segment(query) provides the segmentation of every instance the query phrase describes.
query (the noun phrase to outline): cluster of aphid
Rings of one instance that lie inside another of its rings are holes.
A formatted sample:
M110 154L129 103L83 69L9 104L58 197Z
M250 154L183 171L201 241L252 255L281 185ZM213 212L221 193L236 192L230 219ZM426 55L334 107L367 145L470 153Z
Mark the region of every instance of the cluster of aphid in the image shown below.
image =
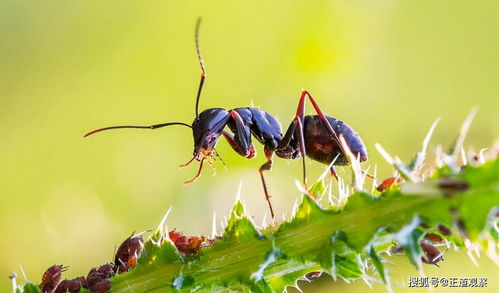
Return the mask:
M82 288L86 288L93 292L108 292L111 286L108 279L115 275L115 264L108 263L96 268L91 269L86 278L82 276L70 280L66 279L61 281L63 272L67 270L67 267L60 265L54 265L47 269L43 275L42 280L39 286L42 292L47 293L54 293L77 292Z
M63 272L67 270L67 267L60 265L55 265L47 269L42 278L42 281L39 286L42 292L51 293L78 292L81 288L86 288L93 292L108 292L111 287L110 281L108 279L112 277L116 274L120 274L126 272L135 267L143 249L144 239L139 235L132 235L123 242L119 247L116 253L114 263L108 263L91 269L86 277L81 276L70 280L65 279L61 281Z
M448 236L452 233L448 228L441 224L438 224L438 234L432 232L425 234L424 238L420 241L420 245L423 253L421 259L423 263L439 266L438 263L444 260L443 256L447 250L442 251L436 246L449 245L442 236ZM391 247L390 252L396 254L401 254L405 251L402 246L397 245ZM431 228L425 224L420 224L421 228L426 229Z
M42 292L47 293L53 293L76 292L83 288L89 289L92 292L108 292L111 287L110 278L117 274L121 274L127 272L135 267L142 253L144 245L144 240L141 235L132 235L124 241L119 247L115 256L114 263L108 263L91 269L86 277L82 276L70 280L66 279L62 280L62 273L66 271L68 267L61 265L54 265L47 269L43 275L42 280L39 286ZM211 240L204 236L186 236L181 232L173 230L168 233L169 239L184 256L196 254L201 248L213 245L214 240ZM163 242L165 239L163 238L159 241Z
M429 264L432 264L438 266L438 262L443 261L443 255L447 250L442 251L437 247L433 244L440 244L444 243L444 239L438 235L433 233L428 233L425 237L421 242L421 247L423 251L422 262Z
M175 246L179 252L185 255L192 255L197 253L200 249L204 247L211 246L215 240L211 240L204 236L186 236L179 232L174 230L169 232L169 237L172 242Z

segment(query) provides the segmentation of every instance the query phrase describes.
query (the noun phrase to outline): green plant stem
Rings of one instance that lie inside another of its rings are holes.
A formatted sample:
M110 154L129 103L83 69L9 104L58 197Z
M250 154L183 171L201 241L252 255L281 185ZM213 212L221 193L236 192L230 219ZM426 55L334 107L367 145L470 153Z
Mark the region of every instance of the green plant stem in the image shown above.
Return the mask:
M363 256L366 248L381 227L392 234L398 232L416 216L420 217L427 224L431 226L441 223L451 228L455 220L451 210L455 209L466 224L466 233L475 241L479 241L479 234L487 225L487 216L490 210L499 203L499 176L484 176L484 169L499 175L498 160L480 169L476 168L456 177L456 180L465 180L471 186L467 191L450 195L438 188L438 180L427 181L414 186L426 194L410 194L399 191L392 191L377 197L362 193L353 194L345 207L337 211L320 209L311 198L305 197L292 221L258 232L248 219L240 213L234 211L223 239L212 247L202 249L198 255L167 262L158 259L147 265L139 266L131 272L114 278L112 282L112 292L148 292L183 291L210 292L222 290L278 292L294 282L306 273L323 269L333 274L342 270L332 271L323 253L330 248L332 236L339 231L345 233L347 246ZM348 273L343 272L343 277L347 277Z

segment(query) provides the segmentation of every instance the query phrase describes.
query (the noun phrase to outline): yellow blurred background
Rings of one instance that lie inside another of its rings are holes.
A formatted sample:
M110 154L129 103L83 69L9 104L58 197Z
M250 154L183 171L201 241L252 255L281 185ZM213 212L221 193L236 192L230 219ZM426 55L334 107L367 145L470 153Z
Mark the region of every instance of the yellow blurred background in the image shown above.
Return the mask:
M499 135L499 81L499 1L487 1L329 1L128 1L66 1L58 0L36 1L1 0L0 5L0 197L0 288L9 288L8 274L22 264L30 280L38 283L45 268L55 263L70 265L67 277L86 274L90 267L112 260L114 248L134 231L154 229L169 206L173 207L167 226L192 234L210 234L213 211L220 221L228 214L242 178L242 195L255 222L260 223L266 208L257 170L264 161L262 146L257 146L258 156L252 161L239 157L221 140L218 150L227 164L227 171L218 163L216 177L210 167L206 168L198 182L185 186L181 183L195 174L197 165L179 170L178 165L192 158L192 134L188 128L172 127L153 131L137 130L112 131L84 139L84 132L103 126L126 124L144 125L172 121L191 123L194 117L194 102L200 74L194 48L194 27L197 16L202 16L201 45L208 73L200 108L219 107L229 108L255 105L278 117L285 128L291 120L302 88L310 90L326 113L347 122L361 134L370 152L370 160L364 166L378 164L379 176L389 176L392 171L374 149L374 143L379 142L390 152L408 161L418 149L427 130L436 117L443 116L430 146L451 144L465 116L474 105L480 108L465 145L477 149L490 146ZM267 175L277 214L289 213L299 195L294 183L300 176L300 161L287 162L277 158L272 172ZM498 292L497 269L489 260L481 260L482 268L475 268L463 253L448 255L441 269L426 267L433 275L467 277L489 277L489 287L479 292ZM325 279L306 288L308 292L329 291L332 287L362 292L368 288L361 280L348 286ZM418 273L401 256L394 260L392 282L400 284ZM315 162L309 164L309 180L313 180L325 167Z

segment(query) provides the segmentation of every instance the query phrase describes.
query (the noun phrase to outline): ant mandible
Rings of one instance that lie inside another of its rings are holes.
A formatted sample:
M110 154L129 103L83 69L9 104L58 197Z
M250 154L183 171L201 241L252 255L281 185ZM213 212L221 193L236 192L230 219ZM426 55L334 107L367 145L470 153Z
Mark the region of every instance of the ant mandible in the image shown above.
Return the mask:
M193 158L180 167L185 167L195 160L200 161L200 165L197 173L192 179L184 182L186 184L194 182L201 174L203 164L207 159L210 165L214 155L218 155L215 149L218 139L222 136L227 140L232 149L242 156L249 159L257 155L251 139L251 135L264 146L264 152L267 160L259 169L266 200L269 206L271 217L276 218L270 200L270 195L263 174L265 170L271 170L274 152L279 158L290 159L302 158L303 178L303 183L306 187L306 177L305 156L324 164L330 164L334 160L333 165L344 165L348 164L345 151L339 139L339 135L343 136L351 152L362 162L367 160L367 153L365 145L359 135L347 124L332 117L324 115L312 96L308 91L303 90L298 104L297 112L284 135L279 122L276 118L267 112L257 108L250 107L236 108L229 110L221 108L210 108L199 113L199 103L206 76L206 71L199 44L199 30L201 22L200 17L196 24L195 34L196 52L202 72L197 94L195 108L196 117L191 125L180 122L163 123L147 126L114 126L97 129L88 133L84 137L106 130L126 128L155 129L173 125L179 125L191 128L193 132L194 144ZM304 115L306 98L312 103L317 115ZM337 179L335 168L331 166L331 174ZM223 129L227 126L233 134Z

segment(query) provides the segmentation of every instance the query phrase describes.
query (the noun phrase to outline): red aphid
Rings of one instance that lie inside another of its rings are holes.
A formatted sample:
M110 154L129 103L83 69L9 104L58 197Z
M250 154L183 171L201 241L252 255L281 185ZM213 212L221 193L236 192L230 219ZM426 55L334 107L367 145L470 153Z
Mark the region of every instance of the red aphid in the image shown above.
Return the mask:
M61 281L55 290L54 293L76 292L77 292L82 288L86 288L86 282L85 277L81 276L82 277L78 277L71 280L65 280Z
M403 182L403 179L397 176L398 177L391 177L386 179L379 184L376 189L377 189L377 191L381 192L388 189L394 184L399 184Z
M135 267L137 264L138 259L142 253L144 242L143 238L139 235L132 236L126 239L119 247L116 253L115 260L115 264L117 267L117 272L120 273L126 272Z
M170 240L174 243L179 252L186 254L194 254L198 252L201 247L208 246L212 244L205 236L186 236L181 232L173 230L169 232L169 236Z
M172 242L175 243L180 236L182 236L182 233L174 230L173 230L169 232L169 237Z
M66 271L67 267L62 266L64 265L53 265L46 270L42 277L42 280L39 286L42 292L53 292L61 280L62 276L62 272Z
M189 241L191 245L192 250L196 252L200 249L203 244L207 239L205 236L194 236L189 238Z
M188 254L191 250L191 245L187 236L179 236L175 242L175 245L176 247L180 252Z

